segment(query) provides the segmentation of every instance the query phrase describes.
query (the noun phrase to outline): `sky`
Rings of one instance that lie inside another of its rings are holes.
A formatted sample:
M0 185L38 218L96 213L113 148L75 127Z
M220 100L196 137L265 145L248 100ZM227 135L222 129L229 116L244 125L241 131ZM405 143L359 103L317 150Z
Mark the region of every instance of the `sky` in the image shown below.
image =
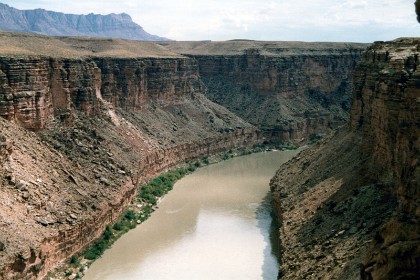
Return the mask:
M2 2L18 9L31 9L40 8L60 12L78 14L90 14L127 13L149 33L175 40L210 40L217 41L221 40L240 39L287 41L333 41L356 42L370 42L382 40L390 40L400 37L420 37L420 25L416 20L414 5L415 0L274 0L270 1L258 0L105 0L74 0L70 1L54 0L0 0Z

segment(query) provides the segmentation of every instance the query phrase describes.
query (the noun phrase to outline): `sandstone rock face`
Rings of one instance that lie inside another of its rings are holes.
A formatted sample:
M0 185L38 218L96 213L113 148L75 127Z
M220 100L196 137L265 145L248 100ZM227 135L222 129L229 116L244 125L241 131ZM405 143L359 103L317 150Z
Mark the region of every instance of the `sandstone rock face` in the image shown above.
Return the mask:
M200 75L206 87L206 96L211 100L224 106L244 119L263 130L265 137L273 140L301 142L308 139L310 135L324 134L333 129L348 122L351 99L352 81L352 74L363 50L367 46L362 44L315 43L271 42L237 41L230 42L202 43L190 44L174 42L161 43L173 51L193 57L198 61Z
M59 263L87 246L104 231L105 226L115 221L137 192L140 184L162 172L183 162L237 147L246 147L262 141L256 128L222 107L208 100L203 94L203 85L199 78L197 60L184 57L133 57L129 58L99 57L68 58L18 55L0 57L0 134L1 173L0 232L0 279L40 279Z
M99 71L94 63L87 61L75 61L63 59L60 60L50 59L43 57L25 57L21 58L5 57L0 59L0 81L1 85L0 90L0 116L14 122L28 129L37 130L44 128L49 118L55 112L68 111L72 105L83 110L88 114L94 112L95 85L101 82L96 79L95 72Z
M48 118L53 115L65 118L73 107L91 116L98 111L101 102L106 102L115 107L139 110L150 101L166 104L175 103L181 99L203 91L203 86L199 79L197 63L191 59L94 59L78 60L37 57L12 58L6 57L0 59L0 101L0 116L24 127L35 131L45 128Z
M382 182L385 187L391 188L398 201L398 208L394 216L383 228L364 261L363 279L414 279L419 276L420 266L420 199L419 184L420 172L418 163L420 144L419 134L420 112L420 72L419 68L420 40L416 39L401 39L390 42L373 45L365 55L363 60L355 74L355 93L353 101L351 119L351 127L362 132L367 140L362 145L361 157L367 158L365 175L368 180Z
M418 67L419 39L400 39L389 42L376 43L367 50L355 72L350 124L319 144L302 152L295 159L283 166L272 180L271 185L277 211L281 221L280 238L282 246L280 272L283 279L418 279L420 270L419 231L419 170L418 166L419 142L419 99L420 93Z
M141 26L133 22L131 18L128 14L113 14L105 15L93 14L83 15L67 14L40 9L32 10L19 10L4 4L0 4L0 29L11 31L30 32L54 36L85 36L102 37L121 38L135 40L144 40L153 41L166 40L168 39L147 33Z
M186 58L182 59L104 59L98 58L94 60L100 69L102 83L101 92L104 99L110 102L115 106L128 109L140 109L146 105L148 101L157 101L161 104L170 104L178 102L184 97L189 97L196 93L201 93L204 89L199 77L198 66L194 60Z

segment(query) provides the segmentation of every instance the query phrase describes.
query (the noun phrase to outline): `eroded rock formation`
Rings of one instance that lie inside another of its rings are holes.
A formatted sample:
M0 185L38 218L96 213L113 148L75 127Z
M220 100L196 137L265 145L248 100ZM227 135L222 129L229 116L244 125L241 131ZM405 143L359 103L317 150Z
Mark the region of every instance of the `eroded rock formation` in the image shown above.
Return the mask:
M355 72L350 125L328 139L305 151L280 169L271 182L271 186L281 224L280 239L282 244L280 272L283 279L418 279L420 268L419 174L419 116L420 76L418 67L420 50L418 39L399 39L391 42L375 43L364 55Z
M159 48L153 46L148 50L155 55L130 57L125 48L120 58L118 53L111 57L80 57L36 56L15 55L0 57L0 122L1 132L0 153L1 157L0 248L0 279L40 279L59 263L87 246L104 231L106 225L115 221L138 190L139 184L165 170L183 162L237 147L251 146L260 141L257 129L222 107L208 100L203 94L203 85L199 78L197 61L177 55L161 56ZM87 43L101 49L106 49L107 40L91 41L70 39L72 46ZM44 37L28 37L43 40L50 41Z
M302 142L308 139L310 135L324 134L332 129L347 123L351 101L352 79L352 74L363 50L368 46L363 44L329 43L271 42L260 42L240 40L225 42L198 42L194 43L176 42L164 42L163 45L176 52L184 54L194 58L198 61L200 75L207 89L206 96L211 100L224 106L247 121L260 128L268 140Z
M402 39L374 45L366 55L355 74L355 92L352 109L350 128L361 131L366 140L361 146L361 158L366 158L364 176L366 180L383 183L384 187L391 189L398 202L398 207L393 217L381 230L364 259L362 274L362 279L417 279L420 275L420 192L419 188L420 176L419 162L420 144L419 134L420 116L420 71L419 67L420 39Z
M48 118L54 114L62 116L70 111L73 107L83 112L88 116L92 116L105 101L110 106L123 108L127 110L139 110L150 101L168 105L203 91L197 70L197 63L191 59L169 59L159 58L125 59L98 58L81 60L39 57L5 57L0 60L0 98L2 102L0 108L0 116L31 130L39 130L45 128Z

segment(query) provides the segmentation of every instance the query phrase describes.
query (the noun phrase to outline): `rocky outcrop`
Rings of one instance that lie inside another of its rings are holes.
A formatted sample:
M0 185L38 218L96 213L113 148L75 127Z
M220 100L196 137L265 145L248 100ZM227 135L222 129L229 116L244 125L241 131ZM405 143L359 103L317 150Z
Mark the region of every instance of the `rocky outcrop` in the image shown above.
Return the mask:
M39 130L45 127L49 117L53 115L55 110L58 112L64 112L69 110L71 106L79 107L88 114L95 110L93 102L95 97L95 85L100 82L95 77L95 71L99 71L95 64L88 61L56 60L43 57L23 57L21 58L5 57L0 60L0 81L1 85L0 92L0 116L8 120L13 121L28 129L35 130Z
M362 44L276 42L266 42L244 41L236 41L191 43L173 42L161 43L173 51L193 57L198 61L200 75L206 87L206 96L211 100L222 105L249 122L260 128L268 140L302 142L308 139L310 135L321 135L348 122L351 99L352 81L352 74L363 50L367 46Z
M419 187L420 177L419 160L420 144L419 134L420 120L420 71L419 67L420 39L400 39L390 42L376 44L369 49L355 74L356 87L353 102L351 120L351 128L362 132L366 140L362 145L361 156L366 159L364 176L368 180L382 183L386 187L391 189L398 201L398 207L393 218L385 225L371 247L363 262L362 279L415 279L419 277L420 265L420 197Z
M166 59L162 58L124 59L103 59L99 58L78 60L40 57L5 57L0 59L0 116L31 130L39 130L45 127L49 117L54 115L65 118L72 108L80 110L90 116L99 110L101 103L106 102L111 106L127 109L140 109L149 101L158 102L162 104L174 103L186 96L202 92L203 87L200 81L195 61L191 59Z
M0 213L2 219L0 241L3 246L0 251L1 262L0 279L40 279L60 262L81 250L102 234L106 225L116 222L124 208L129 204L138 190L138 185L179 163L198 158L234 147L248 146L257 141L254 129L244 129L207 139L203 139L166 149L157 149L151 152L139 151L137 155L138 163L128 166L116 156L120 151L103 143L110 140L105 135L101 147L91 148L83 145L89 140L80 136L73 136L73 141L80 145L77 149L84 155L79 158L77 153L72 153L64 148L55 149L39 141L36 135L20 129L8 122L1 120L2 132L15 140L12 153L6 161L5 177L7 181L2 184L2 192L3 201ZM92 142L98 141L98 136L90 138ZM129 133L130 129L124 128L123 133ZM59 141L54 141L55 145L60 145ZM43 138L47 137L49 133L44 133ZM13 207L8 208L13 200ZM86 130L93 127L82 127ZM84 161L87 156L90 161ZM15 236L13 232L20 232ZM109 129L115 128L112 124Z
M280 238L282 244L280 274L282 279L418 279L420 269L419 232L419 195L418 191L419 173L418 163L419 147L419 109L420 77L418 71L419 39L399 39L394 41L376 43L367 50L355 72L350 124L314 147L310 148L281 168L271 182L276 208L281 221Z
M133 22L130 16L124 13L118 14L101 15L92 13L87 15L83 15L67 14L40 9L32 10L19 10L4 4L0 3L0 29L10 31L29 32L54 36L83 36L102 37L119 38L135 40L157 41L168 39L147 33L141 26Z
M95 58L95 62L100 70L102 83L101 90L102 97L114 105L128 110L139 109L143 107L150 101L156 102L164 106L178 102L184 97L190 97L196 93L202 93L204 89L198 73L198 66L196 61L187 58L169 59L109 59Z

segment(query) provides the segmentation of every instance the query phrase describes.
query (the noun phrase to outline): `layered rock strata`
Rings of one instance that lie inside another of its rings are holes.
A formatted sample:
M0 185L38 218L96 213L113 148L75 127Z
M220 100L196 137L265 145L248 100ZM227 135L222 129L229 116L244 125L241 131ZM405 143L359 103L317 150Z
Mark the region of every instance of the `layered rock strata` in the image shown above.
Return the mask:
M350 124L319 144L303 152L279 170L271 183L276 208L281 221L280 238L282 246L281 252L280 279L418 279L420 270L419 213L419 135L419 114L420 78L418 66L419 40L406 38L388 42L379 42L370 47L363 57L355 72L353 98Z
M249 146L265 140L257 128L220 105L212 102L204 94L226 98L238 97L232 108L243 107L243 115L263 129L270 139L300 141L309 135L322 133L341 122L349 99L340 94L348 91L345 64L353 66L365 45L343 44L252 42L238 41L222 43L168 43L163 46L151 43L106 39L51 37L0 32L0 67L1 163L2 167L0 221L0 279L32 279L41 278L61 261L84 248L103 232L105 225L114 221L135 194L137 185L151 177L179 163L231 148ZM254 118L251 112L252 106L256 108L258 117ZM338 74L339 82L332 77L335 70ZM267 112L263 106L275 106ZM311 85L312 93L303 88ZM326 104L312 106L311 102ZM280 121L282 129L276 129Z
M141 59L93 59L79 60L39 57L6 57L0 59L0 106L0 116L8 120L16 122L21 126L33 130L39 130L45 127L50 116L62 114L74 108L84 112L88 116L93 115L104 102L110 106L136 110L140 109L150 101L166 104L176 103L183 97L202 92L202 83L200 82L195 61L188 59L145 58Z
M257 129L222 107L208 100L203 94L203 85L199 78L197 61L178 55L159 57L161 50L157 49L154 56L144 57L131 57L127 55L107 57L94 56L90 57L29 56L25 55L4 56L0 58L0 93L1 159L0 246L0 279L40 279L59 263L87 246L104 231L106 225L115 221L136 193L140 184L159 173L180 163L233 148L250 146L261 141ZM71 39L72 44L86 44L90 41ZM107 41L94 41L95 47L105 48L101 45Z
M194 58L198 61L200 75L206 87L206 96L213 101L224 106L247 121L260 128L268 139L279 141L303 142L313 135L324 134L333 129L348 122L351 99L352 81L352 74L363 50L367 45L360 44L326 43L272 42L261 42L236 40L227 42L203 42L199 43L175 42L160 43L171 50Z
M398 202L398 207L392 218L380 231L363 260L362 279L418 279L420 275L420 191L419 187L420 177L419 159L420 151L420 71L419 67L420 39L400 39L395 41L374 45L366 55L355 74L355 91L350 124L352 129L360 131L368 141L363 142L361 146L361 156L366 159L363 175L367 180L383 184L385 188L389 188L396 197Z

